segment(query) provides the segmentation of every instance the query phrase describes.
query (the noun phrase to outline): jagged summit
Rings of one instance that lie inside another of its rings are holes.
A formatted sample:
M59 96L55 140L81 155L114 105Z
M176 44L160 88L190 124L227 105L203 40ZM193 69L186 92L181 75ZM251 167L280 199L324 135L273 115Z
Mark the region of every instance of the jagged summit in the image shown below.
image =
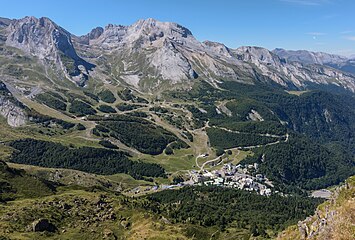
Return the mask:
M59 49L73 58L78 58L72 46L70 38L70 34L65 30L57 25L52 21L48 18L44 17L38 19L32 16L28 16L22 19L12 21L7 29L9 33L5 44L22 49L23 51L34 55L42 59L46 58L54 61L56 57L55 53L57 49Z
M127 26L111 24L106 25L104 28L100 27L94 28L91 32L86 35L79 37L81 39L87 41L81 41L81 43L89 45L101 45L107 48L113 48L129 43L137 42L138 41L142 43L150 43L160 39L167 39L181 40L185 38L193 38L191 31L184 27L176 23L168 22L163 22L156 20L152 18L147 18L149 19L139 20L131 25Z
M21 19L11 21L7 29L6 45L17 48L33 56L37 57L46 64L47 63L54 63L57 69L61 69L66 77L76 82L82 86L87 78L88 71L92 69L93 64L90 64L78 56L71 40L71 34L48 18L44 17L38 18L32 16L28 16ZM81 71L79 66L83 66Z
M175 33L179 36L185 37L192 36L192 34L190 30L176 23L170 22L164 22L156 20L152 18L150 18L143 20L139 20L131 26L138 30L140 29L149 32L152 30L159 30L164 32L165 34L172 35Z

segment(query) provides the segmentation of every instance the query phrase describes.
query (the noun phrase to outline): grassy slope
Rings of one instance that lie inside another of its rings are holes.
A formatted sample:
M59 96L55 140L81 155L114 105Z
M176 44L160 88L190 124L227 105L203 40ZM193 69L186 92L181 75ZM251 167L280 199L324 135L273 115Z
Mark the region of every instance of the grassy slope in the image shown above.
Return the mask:
M109 176L100 175L83 172L69 169L47 168L29 165L20 164L12 163L6 163L12 168L25 170L28 174L52 181L60 184L69 185L78 185L84 187L103 187L115 191L119 191L136 187L140 185L151 185L152 183L146 181L140 180L136 180L129 175L125 174L117 174Z
M36 197L41 197L53 194L54 189L53 185L39 179L28 174L24 171L11 168L4 162L0 160L0 202L15 199L31 198Z
M193 227L188 224L172 224L167 220L145 210L135 207L137 201L144 201L125 197L121 195L116 195L98 190L91 192L84 189L69 187L60 187L55 195L47 196L39 198L28 198L11 201L4 205L0 205L0 237L12 239L100 239L117 239L112 236L128 239L192 239L188 236L187 229ZM47 219L56 226L58 230L54 233L42 232L31 232L31 226L32 222L42 218ZM211 236L216 229L206 227L203 231L205 235ZM114 217L108 217L111 213Z
M104 214L107 209L99 210L94 209L97 205L96 203L102 193L92 193L81 190L68 190L62 193L40 199L30 199L15 201L0 207L0 212L3 217L0 221L0 235L7 236L11 239L102 239L106 232L111 232L116 236L124 236L128 239L142 239L147 236L151 239L155 236L160 236L160 239L171 239L172 236L182 239L186 239L179 231L179 226L167 226L149 214L142 211L131 209L130 204L122 203L122 198L110 196L106 195L110 203L108 209L113 209L116 219L101 221L97 215ZM28 226L35 220L40 218L46 218L56 225L58 232L54 234L46 233L35 233L27 230ZM75 211L69 211L64 209L59 205L52 206L48 203L55 203L60 201L63 204L75 205L80 216L76 216ZM131 225L127 230L120 224L124 221L128 221ZM95 220L87 222L82 220L83 219L97 218ZM75 201L81 202L77 207ZM65 215L65 211L71 213ZM11 218L6 218L6 216L11 216ZM60 220L56 217L61 216Z

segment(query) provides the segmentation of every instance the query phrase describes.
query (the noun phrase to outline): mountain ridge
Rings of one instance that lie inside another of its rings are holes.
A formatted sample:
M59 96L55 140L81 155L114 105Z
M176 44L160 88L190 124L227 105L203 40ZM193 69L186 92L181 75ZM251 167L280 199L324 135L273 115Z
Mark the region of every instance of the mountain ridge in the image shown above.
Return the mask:
M279 57L291 62L302 62L308 64L318 64L328 66L348 73L355 74L355 63L353 57L345 57L340 55L332 54L321 52L315 52L303 50L288 50L277 48L271 51L279 56Z
M257 84L258 74L263 75L264 80L270 83L274 82L287 89L306 89L324 85L332 85L355 93L355 77L350 74L325 65L309 64L285 61L275 53L264 48L247 46L234 49L229 48L221 43L207 41L201 42L195 39L190 30L176 23L166 22L161 22L151 18L140 20L131 25L127 26L108 24L105 28L99 27L95 28L87 34L82 36L75 36L59 26L47 18L26 17L18 20L2 21L7 33L5 44L22 50L42 60L48 60L64 73L65 77L80 86L86 86L90 76L100 79L110 77L120 84L126 85L145 92L150 92L180 85L191 86L197 81L206 81L218 88L218 84L222 81L234 81L252 84ZM43 63L47 68L48 63ZM111 72L109 77L106 72Z
M316 52L304 50L288 50L280 48L275 48L275 49L271 51L280 57L284 58L289 61L296 61L303 62L308 64L312 64L313 63L323 65L323 64L332 63L338 63L343 62L349 60L349 58L339 55L326 53L324 52Z

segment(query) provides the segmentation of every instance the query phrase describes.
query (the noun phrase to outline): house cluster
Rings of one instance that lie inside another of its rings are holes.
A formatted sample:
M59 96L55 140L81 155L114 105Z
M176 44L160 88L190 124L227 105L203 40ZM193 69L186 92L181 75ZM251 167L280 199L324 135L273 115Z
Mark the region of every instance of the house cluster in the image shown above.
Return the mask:
M269 183L268 179L261 174L256 174L252 177L251 173L255 173L258 168L258 164L246 165L240 165L242 164L235 165L230 163L224 165L220 170L206 171L208 170L200 171L190 171L191 183L198 185L205 185L209 186L212 185L224 187L236 188L249 191L254 191L261 195L269 196L272 192L270 187L273 187Z
M227 187L231 188L235 188L248 191L253 191L261 195L267 196L271 195L273 185L264 175L257 173L258 167L257 163L248 165L244 165L240 164L236 165L229 163L223 165L220 170L215 170L211 171L205 170L202 171L192 170L189 172L190 178L189 180L175 184L168 185L162 184L163 185L148 186L140 186L130 190L129 192L132 194L141 194L163 190L172 189L178 189L185 186L199 185ZM278 193L278 190L273 192Z

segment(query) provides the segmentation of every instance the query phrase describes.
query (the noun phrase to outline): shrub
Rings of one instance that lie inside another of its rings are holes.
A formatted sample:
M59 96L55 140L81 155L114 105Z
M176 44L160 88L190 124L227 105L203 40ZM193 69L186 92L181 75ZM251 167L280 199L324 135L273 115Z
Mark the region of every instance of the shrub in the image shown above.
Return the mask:
M102 92L98 93L99 98L103 101L109 103L113 103L117 100L116 99L113 94L110 90L103 90Z
M108 105L100 105L98 108L99 111L106 113L116 113L116 110L112 107Z
M90 105L79 100L74 100L71 104L69 111L69 112L74 114L77 116L91 115L96 114L96 110L93 109Z
M107 148L114 149L118 149L118 146L115 145L110 142L111 141L106 140L102 140L98 142L100 143L99 144Z

